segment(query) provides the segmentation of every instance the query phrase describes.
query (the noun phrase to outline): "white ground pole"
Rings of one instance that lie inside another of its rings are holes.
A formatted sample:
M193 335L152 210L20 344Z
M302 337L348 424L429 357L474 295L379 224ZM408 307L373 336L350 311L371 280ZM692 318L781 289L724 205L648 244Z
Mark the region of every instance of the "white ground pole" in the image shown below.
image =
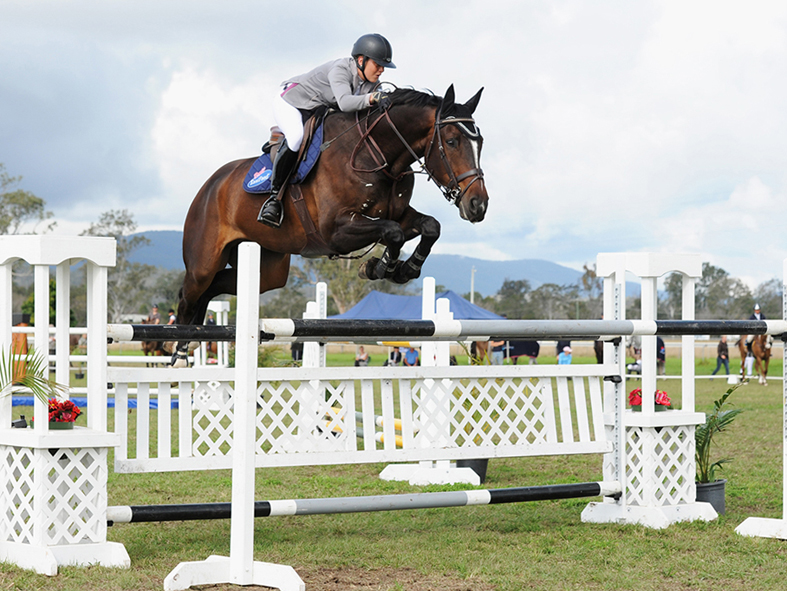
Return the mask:
M212 556L201 562L182 562L165 578L164 587L165 591L183 590L196 585L234 584L267 586L287 591L305 591L305 585L291 566L253 561L254 539L254 505L257 368L257 356L259 336L259 281L260 249L259 244L246 242L238 247L238 268L253 270L238 275L237 303L234 434L232 461L232 508L230 557Z
M773 518L750 517L745 520L735 530L738 534L753 537L765 537L783 539L787 539L787 380L783 380L783 411L782 432L783 482L783 511L781 519ZM783 267L783 318L787 321L787 259L784 260ZM784 367L787 367L787 347L784 348L783 359Z
M423 486L431 484L459 484L480 485L480 477L471 467L457 467L455 462L446 460L422 461L415 464L390 464L379 474L382 480L406 481L415 486ZM435 385L433 380L425 380L425 389L432 389L431 398L420 411L429 413L429 423L441 425L444 430L449 429L451 413L451 392ZM449 300L442 298L435 304L435 279L431 277L424 277L422 291L422 319L438 321L453 320ZM421 345L421 365L429 367L446 366L450 365L450 341L423 341ZM445 433L441 432L419 433L425 447L433 446L440 441L449 441ZM426 420L421 420L421 424L427 424Z
M694 320L694 291L696 279L701 277L701 256L693 254L637 253L600 253L597 260L597 275L605 278L604 295L604 319L625 320L626 273L630 272L642 279L641 320L643 327L653 326L653 334L642 336L642 412L626 411L625 342L617 346L605 345L605 356L611 354L618 364L622 381L618 384L605 383L605 410L607 435L614 442L614 451L603 459L605 480L621 482L623 493L619 499L606 499L600 503L590 503L581 514L583 522L609 523L637 523L655 528L663 528L678 521L709 520L716 518L717 514L708 503L696 503L694 447L694 427L704 421L704 414L694 412L694 336L682 337L683 353L682 405L680 410L655 413L655 395L657 380L655 321L657 317L657 280L669 272L680 272L683 277L682 308L684 320ZM683 458L675 471L670 463L672 456ZM664 448L671 450L671 454L662 453Z

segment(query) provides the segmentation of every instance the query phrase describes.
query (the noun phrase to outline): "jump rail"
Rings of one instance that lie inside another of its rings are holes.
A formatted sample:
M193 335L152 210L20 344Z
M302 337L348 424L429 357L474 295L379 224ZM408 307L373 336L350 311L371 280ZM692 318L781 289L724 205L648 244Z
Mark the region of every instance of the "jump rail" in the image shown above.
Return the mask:
M486 339L492 336L514 339L571 338L586 338L659 335L663 336L688 335L764 334L787 335L787 320L726 320L656 320L652 321L620 320L451 320L443 321L415 320L263 319L261 323L260 340L317 341L325 342L350 340L361 341L365 339L383 340L412 339L425 340ZM129 341L152 340L234 341L236 337L234 326L146 325L108 325L108 337L110 341Z
M620 482L588 482L579 483L498 489L388 495L266 501L256 501L254 505L254 517L260 517L371 512L484 505L603 496L616 496L622 492ZM116 506L107 508L107 524L197 520L227 519L231 517L231 503L193 504L140 506Z

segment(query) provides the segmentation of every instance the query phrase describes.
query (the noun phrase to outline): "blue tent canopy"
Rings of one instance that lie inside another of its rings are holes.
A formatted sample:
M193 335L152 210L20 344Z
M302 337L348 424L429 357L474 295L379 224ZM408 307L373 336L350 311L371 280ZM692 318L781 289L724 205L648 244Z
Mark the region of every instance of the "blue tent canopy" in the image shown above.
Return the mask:
M418 320L422 318L422 296L409 296L389 294L372 291L354 306L342 314L333 316L329 318L374 320L379 319ZM475 305L466 300L451 290L436 294L436 299L447 298L450 302L450 309L456 319L502 319L503 317Z

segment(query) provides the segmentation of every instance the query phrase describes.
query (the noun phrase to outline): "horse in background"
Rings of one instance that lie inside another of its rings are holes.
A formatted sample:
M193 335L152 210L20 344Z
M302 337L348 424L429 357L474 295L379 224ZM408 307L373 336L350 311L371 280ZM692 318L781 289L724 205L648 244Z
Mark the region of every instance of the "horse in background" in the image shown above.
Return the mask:
M154 356L162 356L166 353L163 348L164 343L161 341L141 341L141 349L145 357L149 355ZM140 324L150 324L151 322L147 319L143 319ZM146 363L146 366L150 367L150 363Z
M752 341L752 355L754 359L755 369L758 376L758 380L761 385L767 385L767 375L771 352L771 344L767 335L755 335ZM744 375L748 353L746 342L747 335L743 335L737 342L741 356L741 381L745 377Z
M475 365L479 365L488 364L487 358L488 348L488 341L474 341L471 343L470 354L470 364Z

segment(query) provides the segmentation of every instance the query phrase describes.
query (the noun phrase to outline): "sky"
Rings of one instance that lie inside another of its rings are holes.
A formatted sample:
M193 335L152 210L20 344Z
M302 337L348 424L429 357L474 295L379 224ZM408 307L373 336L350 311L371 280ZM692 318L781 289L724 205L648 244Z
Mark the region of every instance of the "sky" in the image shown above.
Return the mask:
M353 43L362 33L380 32L392 42L397 70L386 70L382 78L396 85L428 89L441 96L453 82L460 102L469 99L481 86L485 89L475 117L484 137L482 163L490 199L485 221L472 225L423 177L417 180L412 206L441 220L442 236L433 251L491 260L544 259L580 269L600 252L693 252L752 286L782 274L782 262L787 256L787 118L787 1L710 1L458 0L296 1L277 2L229 1L1 0L0 5L0 159L9 174L23 177L20 187L44 199L58 223L55 233L77 235L108 210L129 209L141 230L180 230L193 196L215 170L230 160L258 155L273 123L270 99L282 80L349 53Z

